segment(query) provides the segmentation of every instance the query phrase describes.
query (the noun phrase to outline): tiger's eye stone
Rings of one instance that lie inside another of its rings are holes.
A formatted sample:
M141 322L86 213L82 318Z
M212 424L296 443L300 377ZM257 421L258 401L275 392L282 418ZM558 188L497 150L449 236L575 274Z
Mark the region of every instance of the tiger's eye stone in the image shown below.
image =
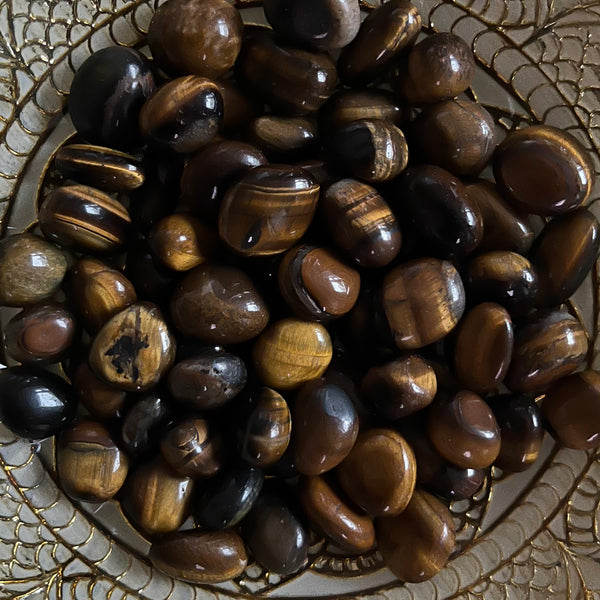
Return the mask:
M96 419L103 420L107 420L121 417L126 403L127 393L112 386L99 379L91 370L87 361L81 363L75 370L71 379L73 390L78 400L90 413Z
M178 531L162 538L151 546L149 557L154 567L173 578L194 583L217 583L227 581L242 574L247 565L248 559L243 541L239 535L232 531L204 531L197 529Z
M0 306L9 306L18 307L36 303L47 299L53 295L59 288L67 269L67 260L63 253L55 246L42 238L28 233L23 233L5 237L0 240Z
M163 304L166 299L171 296L175 283L175 273L163 267L156 260L148 247L147 240L136 240L129 249L126 256L125 273L134 286L139 298Z
M417 355L409 355L385 364L372 367L366 374L362 381L362 389L370 403L379 415L387 419L392 420L403 418L428 406L433 400L437 392L437 380L434 370L427 362Z
M148 28L148 43L154 59L161 68L170 73L188 73L216 79L222 77L234 64L241 48L243 25L240 13L232 4L224 0L169 0L157 9Z
M407 262L395 268L385 276L382 291L382 303L393 337L398 348L410 350L423 347L440 340L454 328L462 316L465 308L465 291L459 274L450 262L432 258L423 258Z
M558 310L542 314L518 327L515 332L515 340L512 360L504 383L512 392L534 392L543 391L554 382L576 370L584 361L588 352L588 341L585 330L578 320L570 314Z
M252 466L262 468L273 465L282 457L289 445L291 433L291 417L288 405L284 398L274 390L266 387L262 387L251 394L245 417L238 427L238 441L242 458Z
M110 318L137 300L135 289L132 284L123 273L94 258L82 258L75 263L70 272L69 283L70 297L75 301L79 313L87 330L93 333L98 331Z
M495 179L510 201L518 208L526 212L546 216L562 214L583 205L589 197L593 186L594 170L586 149L573 137L567 132L545 125L538 125L511 132L498 148L494 155L493 163Z
M142 165L135 157L109 148L85 144L70 144L61 147L55 155L54 163L57 169L67 178L75 180L79 183L98 188L105 191L128 191L138 188L144 183L145 177Z
M569 448L588 450L600 446L600 376L597 371L586 370L563 378L556 382L548 391L542 403L542 412L552 427L554 436L558 438L562 444Z
M270 165L256 168L251 171L239 182L229 189L222 202L219 215L219 233L223 241L235 251L246 256L262 256L276 254L286 251L304 235L313 218L319 194L320 187L310 175L298 167L279 165Z
M324 374L331 360L333 352L331 339L326 329L321 324L288 318L276 322L269 326L261 335L256 342L253 349L253 360L255 369L258 375L267 386L280 390L287 390L297 387L306 382L319 377Z
M68 99L68 112L76 129L88 142L114 148L129 148L137 146L141 142L138 124L139 113L144 102L154 90L155 84L150 63L146 57L137 50L121 46L113 46L95 51L77 70L72 82Z
M194 515L199 525L211 529L223 529L233 527L242 521L258 497L263 486L264 476L260 470L245 465L233 467L226 471L223 471L213 478L204 483L201 493L196 499L194 505Z
M343 179L328 187L320 200L320 206L335 244L362 267L379 267L384 266L393 260L400 250L401 236L396 219L391 209L375 188L352 179Z
M162 458L139 466L134 470L130 472L124 487L121 501L125 512L135 525L151 536L159 535L177 530L183 523L189 514L193 488L193 482L191 478L175 474Z
M456 175L465 176L479 174L488 163L499 141L495 122L489 112L480 104L464 98L458 98L441 102L425 109L413 123L414 140L425 162L439 166Z
M483 226L482 217L478 207L469 197L465 187L458 178L442 168L432 165L420 165L409 168L398 181L396 203L399 211L407 215L408 224L417 233L427 252L443 257L450 255L463 256L473 251L479 243L483 234Z
M258 335L265 327L269 320L269 312L264 301L258 293L250 279L241 271L235 268L215 265L201 265L190 272L176 288L171 300L171 317L176 327L185 334L196 338L207 343L221 344L242 343Z
M337 470L338 481L346 494L354 503L372 516L393 515L402 512L408 504L415 488L416 476L416 464L414 454L406 440L394 430L381 428L368 430L361 433L349 455L339 466Z
M538 300L540 304L548 306L558 305L566 300L578 289L596 261L600 252L600 225L596 217L587 209L579 208L568 214L552 219L544 228L536 240L529 257L538 274L540 290Z
M70 185L57 188L46 197L42 203L38 215L40 226L46 238L59 245L84 251L99 252L111 252L119 249L126 243L131 224L131 218L125 206L105 193L90 187L81 185Z
M463 469L482 469L491 465L499 455L501 444L500 431L493 413L486 403L476 394L463 390L452 396L446 396L441 398L430 408L427 423L427 431L431 442L441 456L453 464Z
M223 117L223 103L221 95L215 83L206 78L191 75L172 80L161 86L144 104L140 113L140 130L143 136L158 145L182 153L191 153L208 144L217 134Z
M313 527L324 534L331 542L344 551L354 554L361 554L371 549L375 543L375 529L371 518L356 512L345 503L336 492L321 476L304 477L300 484L300 500L310 522Z
M360 26L360 9L358 0L288 0L265 0L263 4L267 20L277 34L291 43L320 50L327 50L345 47L356 35Z
M193 478L205 478L212 477L220 471L225 461L225 451L223 439L217 428L207 420L198 418L189 418L177 422L162 439L160 444L162 456L176 473Z
M94 421L81 421L61 435L56 455L58 475L62 489L71 497L90 502L103 502L113 497L123 485L128 471L129 461L124 452L119 449L106 427Z
M4 425L17 435L23 438L37 440L57 434L71 423L76 413L76 401L72 389L65 380L55 374L28 366L18 366L0 369L0 419Z
M472 183L465 183L468 196L478 207L483 219L483 236L476 250L481 253L497 250L504 250L514 252L523 255L527 254L534 240L535 235L529 217L525 214L517 211L504 199L495 183L484 180L478 180Z
M172 414L167 400L162 394L150 393L137 398L122 419L120 432L122 445L132 458L139 459L143 457L155 455L159 447L160 439L166 425Z
M167 380L170 393L176 399L187 406L199 410L210 410L223 405L240 393L246 384L247 372L244 362L236 355L218 350L207 350L177 363L170 371Z
M430 103L454 97L465 91L470 85L475 72L475 60L470 47L463 39L452 33L443 32L430 35L414 46L409 52L405 67L401 70L400 91L410 103Z
M292 444L295 454L295 465L297 470L306 475L319 475L336 467L350 452L357 438L359 425L357 412L351 399L342 388L323 379L317 379L306 384L301 388L292 408L292 421L293 425Z
M223 100L223 108L224 112L221 124L221 131L225 133L236 132L243 129L252 119L260 115L263 107L252 97L239 87L234 80L230 79L222 81L215 81Z
M480 394L484 394L497 388L505 377L511 361L514 340L513 325L509 314L503 307L494 303L484 303L475 306L467 312L457 327L454 343L454 366L456 374L468 389Z
M379 517L376 521L377 544L387 566L400 581L418 583L431 578L445 566L454 549L455 539L454 523L449 509L433 496L421 490L416 490L406 509L400 515Z
M273 109L274 114L294 116L306 115L317 111L334 92L337 82L337 73L335 64L326 53L313 52L276 44L271 35L263 31L249 37L244 43L236 65L236 74L241 83L258 96Z
M494 464L507 473L524 471L536 461L539 455L544 436L544 430L541 412L536 402L526 396L505 394L486 399L496 418L501 434L502 441L500 453Z
M396 62L401 52L413 42L421 29L421 18L415 6L406 0L391 0L381 4L367 16L363 22L357 35L352 42L343 49L338 62L338 68L342 81L348 85L362 86L385 74L388 69Z
M535 304L539 288L538 273L528 259L516 253L507 251L492 251L472 258L468 264L465 284L468 292L469 299L474 302L490 301L502 305L513 315L519 316L527 313Z
M408 148L404 133L397 127L388 121L363 119L346 124L334 132L332 136L326 140L328 148L334 162L357 178L373 184L387 182L397 177L406 167L408 160Z
M279 288L286 302L299 317L317 320L327 320L340 317L349 312L356 303L360 289L360 273L342 262L327 249L305 244L291 249L280 263L278 275Z
M173 364L175 357L175 341L158 308L154 305L147 303L137 303L126 308L110 319L101 329L93 341L89 356L90 365L94 372L108 383L127 391L143 391L156 385Z
M261 149L271 160L293 160L309 155L319 148L319 140L316 122L302 117L280 117L273 115L265 115L255 118L250 122L246 131L246 137L250 143Z
M245 540L259 564L270 572L286 575L298 571L306 562L308 556L309 542L309 532L293 503L283 494L276 494L270 491L266 495L264 489L258 500L242 524L242 533Z
M185 167L181 179L181 188L178 209L184 212L190 212L210 223L216 222L223 197L229 187L253 168L267 164L267 160L261 151L253 146L242 142L229 140L220 140L211 143L190 158Z
M176 271L187 271L207 261L213 252L216 241L213 231L196 218L188 214L179 213L166 216L158 222L150 233L149 246L154 256L166 267Z
M26 308L10 320L4 327L4 346L7 354L19 362L43 362L50 363L59 361L69 349L74 339L76 328L76 323L74 315L60 305L44 304Z

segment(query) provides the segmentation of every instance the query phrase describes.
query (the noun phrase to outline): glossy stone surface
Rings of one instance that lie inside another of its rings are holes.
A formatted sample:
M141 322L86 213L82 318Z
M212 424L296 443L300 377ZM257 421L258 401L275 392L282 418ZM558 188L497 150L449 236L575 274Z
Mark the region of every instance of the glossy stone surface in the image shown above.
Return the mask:
M140 299L156 302L163 304L171 295L175 286L176 274L172 271L167 269L158 263L148 248L147 240L137 240L129 249L126 256L125 271L126 276L133 284Z
M360 274L354 269L345 264L332 252L324 248L304 244L292 248L281 261L278 272L279 289L288 305L299 317L315 320L327 320L340 317L349 312L357 301L360 288Z
M372 519L365 515L359 514L345 503L336 492L321 476L304 477L300 484L300 501L312 527L321 533L337 547L350 554L361 554L371 549L375 543L375 530Z
M239 535L232 531L205 531L195 529L173 533L154 543L151 548L149 557L154 567L171 577L193 583L216 583L229 580L242 574L247 564L248 559L244 544Z
M253 361L256 372L264 384L277 390L286 390L295 388L310 380L315 379L323 375L330 363L333 352L331 340L328 332L322 325L289 318L275 322L264 331L255 343L253 350Z
M342 126L331 135L325 142L333 161L345 172L357 178L373 184L388 182L398 176L406 167L408 160L408 148L405 136L401 129L389 122L381 119L377 120L362 119L358 121L354 121Z
M221 77L233 66L241 47L243 26L240 14L232 4L223 0L170 0L156 10L148 29L148 44L155 60L161 68L171 73L194 74L216 79Z
M178 362L169 373L167 381L170 392L174 398L190 408L201 410L207 410L214 409L226 403L240 393L246 384L247 372L244 362L236 355L220 350L208 350Z
M85 144L69 144L61 147L56 154L54 160L55 167L67 178L72 179L79 183L98 188L105 191L126 191L136 189L144 183L145 176L142 164L134 156L117 151L110 148Z
M76 401L72 390L65 380L54 374L27 366L17 366L0 369L0 421L18 436L28 439L42 439L56 434L69 425L76 413Z
M124 245L127 239L131 225L131 218L125 206L105 193L91 187L80 185L66 185L56 189L45 198L40 207L38 215L40 226L45 237L60 246L93 252L107 252L116 251Z
M122 46L113 46L95 51L77 70L71 84L68 101L68 111L75 128L88 142L114 148L129 148L137 146L141 142L138 124L139 113L144 102L154 90L155 84L150 63L146 57L136 50Z
M538 125L514 131L502 142L495 153L493 163L495 179L514 205L526 212L547 216L562 214L585 204L592 190L594 174L594 170L586 149L573 137L567 132L544 125Z
M440 340L454 328L463 314L465 306L465 291L459 274L450 262L432 258L424 258L407 262L388 272L383 281L382 296L383 308L396 345L401 349L409 350L423 347Z
M277 392L271 388L261 387L250 394L248 403L244 408L244 416L240 420L237 434L241 457L252 466L260 468L265 468L274 464L282 457L289 445L291 434L291 416L289 407L285 399Z
M58 362L69 349L74 339L77 325L74 315L64 307L54 304L43 304L26 308L13 317L3 328L4 347L8 355L15 360L22 363L33 362L43 362L47 363Z
M233 79L215 81L223 100L224 113L220 128L222 132L227 133L237 132L244 129L251 120L259 115L262 111L262 106L256 99L245 92Z
M482 303L474 307L467 312L457 327L454 342L454 367L457 376L468 389L479 394L484 394L497 388L505 377L511 361L514 339L513 325L509 314L503 307L494 303Z
M271 160L293 160L312 155L320 146L316 122L302 117L280 117L273 115L263 115L252 120L246 130L246 137L249 142L262 150Z
M203 77L191 75L168 81L153 93L144 104L140 113L140 130L143 136L153 143L180 153L191 153L208 144L217 134L223 117L223 101L218 88L214 82Z
M0 306L24 306L48 299L57 291L63 279L67 269L67 259L60 250L42 238L28 233L23 233L5 237L0 242Z
M465 187L459 179L444 169L431 165L420 165L409 168L397 182L397 197L394 203L401 214L406 216L407 225L415 231L427 253L445 258L450 255L463 256L473 251L479 243L483 234L483 226L481 214L477 205L470 200Z
M197 521L201 526L211 529L220 529L231 528L240 522L250 510L257 499L263 485L264 477L262 471L248 466L236 466L222 472L215 477L205 482L199 495L194 502L194 514Z
M593 266L600 252L600 225L596 217L588 209L580 208L565 215L557 217L545 225L535 242L529 257L538 274L540 291L538 299L539 305L554 306L565 301L578 289Z
M552 427L554 436L563 444L569 448L588 450L600 446L600 376L597 371L586 370L563 378L556 382L548 391L542 403L543 414Z
M156 454L159 446L160 440L169 419L172 415L172 411L167 400L163 394L155 393L148 393L137 399L127 411L123 417L120 428L121 444L132 458L138 459Z
M362 380L361 387L369 403L377 413L386 419L393 420L400 419L423 409L433 401L437 391L437 380L434 370L427 362L417 355L407 355L387 363L370 368Z
M338 481L346 494L356 505L372 516L392 515L402 512L408 504L415 488L416 476L416 464L414 454L406 440L394 430L379 428L361 432L351 452L339 466L337 470Z
M90 350L89 359L90 365L94 372L108 383L127 391L143 391L156 385L173 364L175 357L175 341L158 308L154 305L147 303L136 303L119 312L105 324L94 339Z
M224 242L235 251L246 256L272 255L286 251L304 235L314 216L320 188L311 175L297 167L282 165L270 165L256 168L251 171L239 182L229 189L222 202L219 214L219 235Z
M201 265L188 273L174 291L171 302L171 315L174 325L183 333L207 343L222 344L241 343L258 335L267 325L269 318L269 312L263 300L246 274L236 268L214 265Z
M512 207L502 196L496 184L490 181L482 180L477 180L470 183L466 181L466 188L469 199L478 206L483 220L483 236L477 248L479 253L497 250L505 250L524 255L528 252L533 242L535 235L528 216Z
M415 6L406 0L391 0L380 5L367 15L353 41L343 49L338 62L338 68L342 81L348 85L364 85L385 74L388 69L394 65L402 51L414 41L421 28L421 18Z
M359 265L366 267L381 267L392 261L400 251L401 237L396 218L389 206L375 188L353 179L343 179L328 187L320 200L320 209L327 224L334 243Z
M71 381L74 392L78 400L90 413L95 418L102 421L123 416L123 410L126 404L127 394L125 391L117 389L98 378L90 369L86 360L78 365L71 376Z
M278 35L291 43L320 50L327 50L345 47L356 35L360 26L360 10L358 0L328 0L324 2L319 0L265 0L263 4L267 20Z
M357 412L351 399L342 388L323 379L317 379L306 384L301 388L292 407L292 445L295 456L295 467L301 473L307 475L319 475L336 467L350 452L357 438L359 425Z
M396 516L382 517L376 520L377 544L386 564L400 581L418 583L431 578L445 566L454 548L455 534L452 516L448 508L433 496L418 489L404 512Z
M585 360L588 350L588 340L583 327L576 318L565 312L555 311L544 313L521 324L516 329L513 356L504 384L513 392L536 392L545 390L552 383L576 370Z
M491 465L499 455L501 443L500 431L493 413L481 397L469 391L461 391L451 396L440 397L428 412L427 429L430 441L443 458L462 469L482 469Z
M95 258L82 258L75 263L69 273L69 292L70 298L74 303L86 329L92 333L96 332L113 316L137 300L136 292L133 285L122 272Z
M479 174L488 163L499 141L496 125L492 116L481 104L464 98L457 98L443 101L425 109L410 127L414 133L414 140L424 162L439 166L455 175L464 176Z
M501 395L486 399L494 414L500 429L502 441L500 453L494 464L507 473L525 471L536 461L539 455L544 436L544 429L541 412L535 401L525 396L514 394L512 395Z
M129 461L126 455L117 445L106 427L94 421L79 421L76 425L66 431L61 435L56 454L58 477L62 488L70 497L90 502L103 502L113 497L123 485L128 471Z

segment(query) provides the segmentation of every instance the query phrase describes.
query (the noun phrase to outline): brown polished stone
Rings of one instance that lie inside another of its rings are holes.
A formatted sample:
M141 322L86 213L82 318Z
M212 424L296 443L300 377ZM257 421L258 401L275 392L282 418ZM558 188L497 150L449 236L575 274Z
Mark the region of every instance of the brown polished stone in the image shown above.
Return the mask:
M562 214L583 205L589 197L593 186L594 170L587 151L579 141L566 132L546 125L538 125L517 130L508 135L498 148L493 159L494 175L497 183L516 207L526 212L547 216Z
M233 79L214 81L222 95L224 113L220 128L222 132L227 133L237 132L242 129L254 118L260 115L262 111L262 106L251 96L241 89Z
M205 531L197 529L175 532L154 543L150 550L150 561L159 570L173 578L194 583L215 583L227 581L242 574L247 564L248 559L244 544L239 535L232 531Z
M461 391L452 396L440 397L429 411L427 423L427 430L430 440L441 456L453 464L463 469L471 468L476 469L482 469L491 465L496 459L500 451L501 442L500 433L497 422L491 410L481 397L469 391Z
M78 366L72 376L71 384L78 399L81 403L91 414L94 417L101 420L105 420L122 417L128 394L123 390L118 389L106 383L95 375L91 370L86 360Z
M422 258L405 263L388 272L384 279L382 291L382 304L396 345L401 349L409 350L423 347L440 340L454 328L463 314L465 305L465 291L459 274L451 263L433 258Z
M219 233L223 241L235 251L245 256L260 256L276 254L286 251L304 235L313 218L319 196L320 187L310 175L298 167L282 165L269 165L255 168L251 171L239 182L229 189L222 202L219 214Z
M352 450L345 460L338 466L337 473L339 483L349 498L358 506L372 516L394 515L403 511L409 502L414 490L416 479L416 461L411 448L404 438L394 430L381 428L368 430L360 434Z
M235 268L215 265L201 265L188 273L174 291L171 302L171 316L174 324L181 332L207 343L222 344L241 343L258 335L267 325L269 318L269 312L264 302L245 273Z
M273 115L263 115L252 120L249 124L246 131L246 138L250 143L259 148L272 160L296 160L310 155L320 147L316 122L303 117L281 117Z
M512 361L504 383L512 392L535 392L544 391L552 383L576 370L584 361L588 352L588 341L585 330L576 318L565 312L553 311L538 316L521 324L516 329Z
M511 361L514 340L513 325L509 314L504 308L497 304L489 302L477 305L467 312L457 327L454 342L454 366L456 374L468 389L479 394L484 394L497 388L505 377Z
M404 512L398 515L381 517L376 520L377 541L379 549L387 566L400 581L418 583L431 578L445 566L454 548L455 534L452 516L448 508L433 496L417 489Z
M600 447L600 375L597 371L587 370L563 378L556 382L548 391L542 403L542 412L552 427L554 436L558 438L562 444L569 448L588 450Z
M312 527L323 534L337 547L348 553L359 554L366 552L374 546L375 540L375 532L373 521L370 517L357 513L344 502L330 485L320 476L304 477L300 484L300 500Z

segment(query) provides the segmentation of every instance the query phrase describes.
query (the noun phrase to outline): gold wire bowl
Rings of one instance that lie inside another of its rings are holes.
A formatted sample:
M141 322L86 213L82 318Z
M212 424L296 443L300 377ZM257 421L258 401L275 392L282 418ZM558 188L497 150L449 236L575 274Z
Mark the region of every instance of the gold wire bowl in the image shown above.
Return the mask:
M274 576L252 564L240 579L216 586L194 586L166 577L152 568L144 557L149 545L127 525L116 504L95 505L73 504L57 487L53 478L53 444L33 445L18 439L0 424L0 599L40 600L45 598L182 600L239 598L260 595L272 597L331 597L436 600L527 598L567 600L600 598L600 453L573 451L557 447L547 436L539 462L526 473L504 478L493 469L477 496L451 505L458 531L457 557L433 580L419 585L400 585L383 566L378 552L351 558L340 556L318 539L314 541L307 570L290 578ZM471 92L507 131L527 123L545 123L573 133L591 153L597 176L600 168L600 0L415 0L427 29L455 32L472 45L479 67ZM94 51L113 44L140 46L158 0L0 0L0 235L4 235L35 228L37 199L42 191L44 176L55 151L74 131L63 109L74 70ZM569 306L587 328L591 349L588 364L597 366L600 295L600 271L598 264ZM246 21L263 22L259 1L238 0ZM599 187L592 192L592 210L598 215ZM1 310L0 325L13 313ZM362 2L365 9L378 2Z

